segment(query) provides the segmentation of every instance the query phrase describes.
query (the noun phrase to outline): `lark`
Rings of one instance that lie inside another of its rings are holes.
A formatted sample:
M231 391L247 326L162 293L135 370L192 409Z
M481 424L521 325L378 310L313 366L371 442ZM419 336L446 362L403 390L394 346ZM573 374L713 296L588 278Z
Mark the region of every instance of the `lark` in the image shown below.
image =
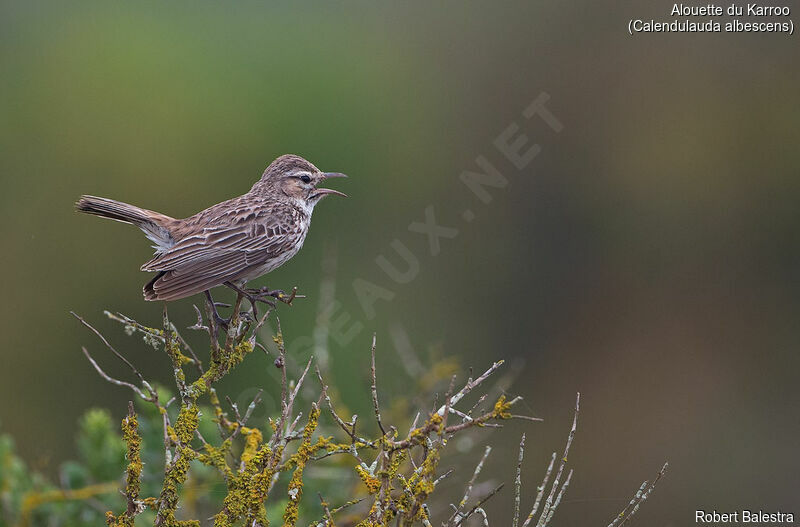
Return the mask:
M342 192L317 186L328 178L347 177L342 173L322 172L310 162L296 155L287 154L278 158L269 165L261 177L246 194L217 204L185 219L179 219L112 199L83 195L76 204L76 210L138 226L154 244L155 256L140 267L142 271L157 273L143 288L144 299L150 301L172 301L204 292L218 320L225 322L217 313L210 291L214 287L225 285L248 297L253 304L270 296L286 301L288 297L280 290L244 289L247 282L267 274L295 256L302 247L309 229L314 208L327 195L347 196Z

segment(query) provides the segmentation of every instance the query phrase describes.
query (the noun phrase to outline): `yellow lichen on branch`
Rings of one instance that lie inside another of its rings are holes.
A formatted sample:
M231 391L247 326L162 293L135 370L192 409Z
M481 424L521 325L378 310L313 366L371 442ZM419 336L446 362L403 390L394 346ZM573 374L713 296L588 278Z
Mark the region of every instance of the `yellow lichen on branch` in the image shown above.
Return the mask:
M246 464L251 461L257 452L259 447L263 441L263 437L261 431L255 428L241 427L242 434L246 437L244 448L240 457L241 461Z
M501 395L495 404L492 413L492 418L505 420L513 418L509 410L511 409L512 404L506 401L506 395Z
M115 517L111 511L106 513L106 522L111 527L133 527L136 516L145 505L139 500L141 485L142 464L141 455L141 438L138 432L138 420L133 407L133 403L129 401L129 413L122 419L121 427L123 438L126 444L126 455L128 462L126 469L126 479L125 494L127 501L127 508L125 512Z
M381 481L377 478L369 474L366 469L359 465L355 465L355 470L367 489L370 494L376 494L380 489L381 485Z
M304 430L301 443L294 457L296 466L288 487L289 502L285 509L283 517L284 523L284 527L294 527L298 518L299 504L302 497L303 485L303 474L306 464L313 452L311 444L311 437L318 424L318 420L320 411L316 404L312 404L312 409L309 415L308 421Z
M217 360L213 360L208 370L190 386L191 395L196 398L203 394L210 388L211 384L219 380L232 369L243 361L245 357L253 351L253 346L246 340L221 352L220 356Z

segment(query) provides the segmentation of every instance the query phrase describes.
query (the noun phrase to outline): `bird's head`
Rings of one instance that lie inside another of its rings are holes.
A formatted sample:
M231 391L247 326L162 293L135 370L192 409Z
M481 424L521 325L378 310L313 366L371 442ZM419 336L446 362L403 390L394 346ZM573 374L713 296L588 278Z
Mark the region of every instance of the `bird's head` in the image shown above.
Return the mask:
M345 193L335 190L317 186L328 178L347 177L343 174L332 172L323 172L307 160L297 155L288 154L279 157L269 165L254 189L259 186L266 187L283 194L301 205L312 209L324 197L331 194L347 197Z

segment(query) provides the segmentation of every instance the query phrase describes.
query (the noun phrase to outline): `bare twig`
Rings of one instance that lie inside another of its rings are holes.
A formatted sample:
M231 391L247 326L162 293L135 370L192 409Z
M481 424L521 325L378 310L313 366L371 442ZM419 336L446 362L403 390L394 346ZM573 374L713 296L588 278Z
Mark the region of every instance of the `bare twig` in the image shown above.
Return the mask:
M366 499L367 498L361 498L357 499L351 500L335 508L330 512L333 514L335 514L347 508L357 504L360 503Z
M441 427L443 431L442 435L440 437L440 441L442 444L447 440L444 436L444 432L447 428L447 422L450 414L450 410L451 398L455 385L456 375L453 375L451 378L448 389L445 396L446 403L445 404L445 409L444 413L442 417L442 425Z
M206 331L210 333L209 327L204 324L203 318L199 308L198 308L196 304L191 304L194 309L197 317L197 322L192 326L190 326L186 329Z
M444 416L445 408L449 405L451 407L455 406L464 396L470 393L473 389L479 385L505 362L501 360L496 362L485 372L475 380L469 379L466 385L458 392L449 399L446 404L441 406L437 412L440 416Z
M129 382L119 380L111 377L103 371L89 353L85 347L81 347L83 353L103 379L111 383L116 385L130 388L140 397L144 400L151 401L151 396L145 394L141 389Z
M609 525L609 527L621 527L626 524L631 517L637 512L639 507L650 495L658 482L664 475L668 468L668 463L665 463L653 481L648 484L648 481L644 481L634 496L629 503L617 516Z
M538 510L548 483L551 476L557 454L553 451L551 459L542 481L539 487L537 487L537 495L533 507L523 523L523 527L528 527L533 518Z
M256 323L255 327L251 331L251 335L248 340L251 345L260 347L267 355L269 354L266 348L261 344L257 342L257 336L259 332L272 312L273 307L269 307L264 314Z
M129 367L132 371L139 379L142 384L150 390L149 385L145 380L141 373L137 370L133 364L129 361L112 346L101 333L82 318L74 312L70 311L70 313L86 327L92 331L104 344L118 358Z
M321 493L317 493L322 507L325 514L326 522L326 527L333 527L334 523L333 518L331 512L327 503L323 498Z
M559 505L570 483L573 472L573 470L571 469L554 502L551 508L545 523L545 525L549 525L550 522L553 517L555 512Z
M546 500L539 520L536 527L543 527L550 513L561 476L568 458L569 450L575 434L577 426L577 422L580 406L580 393L578 393L576 398L575 409L572 427L568 437L563 455L560 462L558 470L556 473L550 493Z
M467 519L479 509L485 503L500 491L504 486L504 484L500 484L485 496L479 500L477 504L471 509L455 523L455 527L458 527L463 521Z
M455 510L446 523L451 526L455 522L459 523L464 516L463 511L467 504L471 496L473 488L486 460L491 452L492 448L489 444L485 448L482 458L476 466L472 475L466 487L464 495L460 501L458 507L453 506Z
M288 408L288 416L291 416L294 403L297 396L308 372L314 357L310 357L304 370L297 382L294 389L291 393L289 397L287 406Z
M443 474L434 481L434 487L435 487L442 481L451 475L455 472L455 469L451 468L450 468Z
M489 524L487 515L483 508L478 507L474 512L482 516L482 523L484 527L489 527Z
M520 512L521 488L521 472L524 454L525 434L523 433L520 443L516 475L515 479L514 498L514 511L512 523L512 527L518 527Z
M377 423L383 436L385 436L386 432L381 421L377 392L375 358L376 340L376 334L373 334L371 349L371 377L372 381L371 388L372 400Z

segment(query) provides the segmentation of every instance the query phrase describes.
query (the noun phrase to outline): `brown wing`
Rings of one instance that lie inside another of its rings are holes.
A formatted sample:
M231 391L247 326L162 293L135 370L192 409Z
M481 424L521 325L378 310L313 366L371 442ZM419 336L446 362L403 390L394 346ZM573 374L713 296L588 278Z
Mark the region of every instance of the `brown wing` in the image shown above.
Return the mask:
M159 272L158 276L145 286L144 295L147 300L173 300L193 295L231 280L236 280L281 254L296 243L302 234L294 210L250 209L237 214L224 215L220 224L220 217L215 218L216 225L193 230L194 234L189 233L168 250L156 256L142 266L142 270Z

